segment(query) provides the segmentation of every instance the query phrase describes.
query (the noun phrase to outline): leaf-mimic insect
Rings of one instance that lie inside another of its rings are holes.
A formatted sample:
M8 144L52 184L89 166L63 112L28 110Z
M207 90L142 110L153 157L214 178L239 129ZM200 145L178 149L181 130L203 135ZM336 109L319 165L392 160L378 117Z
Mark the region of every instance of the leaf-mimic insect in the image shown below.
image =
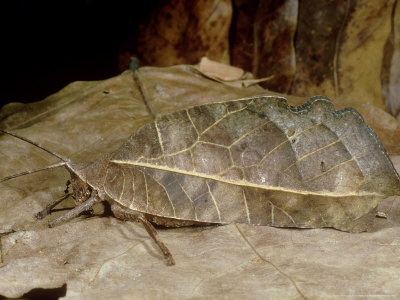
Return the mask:
M168 265L175 264L171 253L158 236L152 223L169 227L209 224L243 223L268 226L306 228L331 227L346 231L357 232L367 230L374 216L377 204L389 195L400 195L400 184L399 177L375 133L364 122L361 116L353 109L335 111L329 99L315 96L302 106L296 107L289 106L283 97L261 96L193 107L161 116L134 132L118 151L109 154L83 167L25 138L7 131L0 131L31 143L58 157L62 162L44 169L63 166L67 168L71 175L70 183L73 196L78 205L64 215L50 222L51 226L67 221L90 209L97 202L108 201L115 216L125 220L139 220L162 251ZM59 201L51 204L38 214L39 218L45 217ZM3 178L3 181L37 171L33 170Z

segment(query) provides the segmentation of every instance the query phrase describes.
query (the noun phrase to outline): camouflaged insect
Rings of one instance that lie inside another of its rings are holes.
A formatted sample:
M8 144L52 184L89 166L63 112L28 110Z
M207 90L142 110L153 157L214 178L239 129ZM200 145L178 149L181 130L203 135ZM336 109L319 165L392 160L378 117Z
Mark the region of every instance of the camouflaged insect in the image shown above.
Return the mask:
M353 109L335 110L330 100L323 97L314 97L302 106L296 107L289 106L284 98L272 96L261 96L193 107L161 116L137 130L120 149L90 164L78 165L66 160L59 165L65 165L70 172L73 195L79 205L65 215L53 221L51 225L66 221L91 208L94 203L101 201L109 201L114 214L121 219L141 221L163 252L168 264L174 264L172 256L167 248L158 237L151 223L172 227L192 225L242 223L283 227L307 228L330 227L345 231L358 232L367 230L374 217L377 204L388 196L400 194L400 184L399 177L381 143L373 131L364 122L360 114ZM46 215L54 205L50 205L40 216Z

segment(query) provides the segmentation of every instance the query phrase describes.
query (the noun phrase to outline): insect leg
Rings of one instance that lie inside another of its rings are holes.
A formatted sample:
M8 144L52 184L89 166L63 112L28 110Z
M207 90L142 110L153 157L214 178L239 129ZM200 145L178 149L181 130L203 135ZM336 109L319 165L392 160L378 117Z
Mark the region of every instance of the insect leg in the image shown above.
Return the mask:
M173 257L166 245L163 243L158 235L156 230L152 224L148 221L142 213L137 212L125 209L115 204L114 203L111 207L113 212L116 217L123 220L134 221L140 221L143 225L148 233L154 241L158 246L163 254L167 265L171 266L175 264Z
M49 227L53 227L58 224L65 222L74 218L78 216L83 212L91 209L94 204L98 202L101 202L101 200L96 194L95 196L91 196L91 197L81 204L77 206L58 218L49 222Z
M50 212L53 208L64 200L68 198L71 194L67 194L62 197L58 199L57 199L51 203L47 205L45 209L39 212L35 215L37 219L41 220L42 219L49 214L50 214Z
M140 218L139 219L142 223L149 234L159 247L163 254L165 259L166 259L166 264L170 266L175 264L175 262L169 250L159 237L156 230L152 224L142 215L138 217Z

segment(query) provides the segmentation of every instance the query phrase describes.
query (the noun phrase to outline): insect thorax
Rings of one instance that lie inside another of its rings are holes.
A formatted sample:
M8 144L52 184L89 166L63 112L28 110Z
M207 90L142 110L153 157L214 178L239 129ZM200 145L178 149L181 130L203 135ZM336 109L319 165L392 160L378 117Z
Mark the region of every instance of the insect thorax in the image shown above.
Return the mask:
M92 192L92 188L74 173L70 171L71 176L70 185L70 186L72 190L72 195L76 202L77 203L82 203L87 200L90 196Z

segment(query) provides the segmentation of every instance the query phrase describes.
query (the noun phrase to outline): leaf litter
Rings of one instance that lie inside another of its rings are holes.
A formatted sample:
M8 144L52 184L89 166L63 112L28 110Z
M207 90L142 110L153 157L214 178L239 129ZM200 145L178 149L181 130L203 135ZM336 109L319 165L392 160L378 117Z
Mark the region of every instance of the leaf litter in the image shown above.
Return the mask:
M260 298L285 296L289 298L337 297L363 295L390 296L399 294L398 248L400 228L391 219L398 211L398 198L392 201L387 220L374 218L374 232L352 234L326 229L300 230L247 225L235 225L159 230L160 236L172 251L178 264L170 269L162 264L160 254L140 225L97 215L91 218L81 217L51 229L47 227L47 220L37 222L32 216L63 191L68 175L66 171L60 169L25 176L0 184L2 197L0 219L2 262L0 270L0 294L9 297L19 297L33 288L55 288L67 283L67 298L121 297L207 298L218 295ZM54 151L83 162L93 160L103 154L116 150L132 132L151 119L130 72L125 72L119 76L100 82L77 82L25 110L23 106L13 111L13 105L3 108L1 117L3 126L29 138ZM167 68L139 68L142 87L150 108L156 115L195 105L262 94L267 92L256 86L243 89L228 86L205 78L186 65ZM2 177L21 171L45 166L54 162L54 158L8 137L2 137ZM50 218L58 217L66 210L54 212ZM289 97L289 103L300 104L300 100Z

